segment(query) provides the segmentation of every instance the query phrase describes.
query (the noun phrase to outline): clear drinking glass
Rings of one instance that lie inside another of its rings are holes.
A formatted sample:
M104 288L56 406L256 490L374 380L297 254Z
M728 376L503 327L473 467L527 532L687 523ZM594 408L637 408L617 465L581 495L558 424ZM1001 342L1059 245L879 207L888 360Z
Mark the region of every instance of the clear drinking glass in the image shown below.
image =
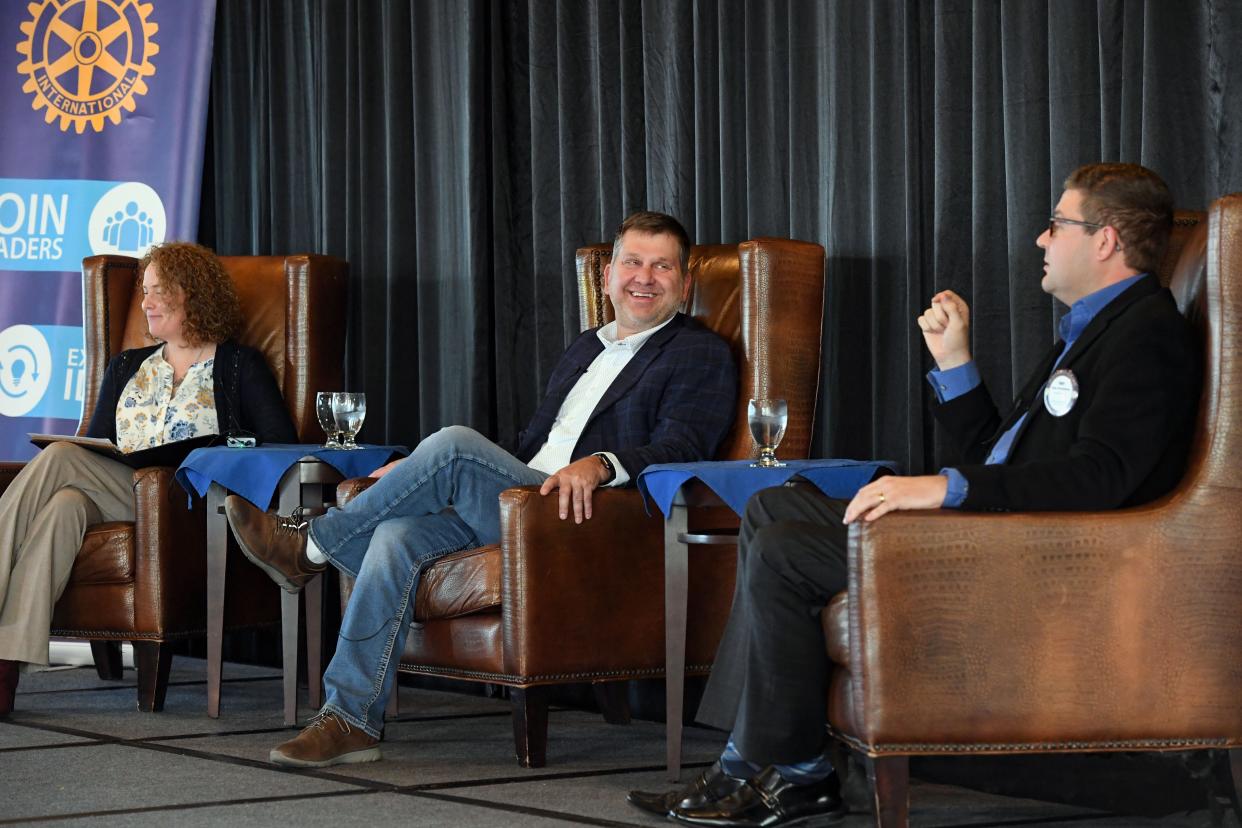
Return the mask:
M752 437L760 449L760 458L750 466L764 468L781 467L786 464L777 461L775 451L783 436L787 423L787 402L783 399L750 399L748 406L748 420Z
M365 393L351 392L336 392L332 394L331 405L337 429L342 435L340 447L344 449L354 449L359 448L354 439L364 422L366 411Z
M339 441L335 417L332 405L333 392L319 391L316 396L316 413L320 424L326 436L325 448L340 448L341 444Z

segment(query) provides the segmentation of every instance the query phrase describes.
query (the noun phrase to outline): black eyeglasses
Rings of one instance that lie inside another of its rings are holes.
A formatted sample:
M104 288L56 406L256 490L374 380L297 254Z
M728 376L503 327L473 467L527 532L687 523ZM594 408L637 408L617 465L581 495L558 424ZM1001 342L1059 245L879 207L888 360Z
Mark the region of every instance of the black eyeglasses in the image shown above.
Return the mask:
M1055 216L1049 216L1048 232L1050 237L1055 235L1056 231L1056 226L1058 223L1076 225L1094 229L1099 229L1107 225Z

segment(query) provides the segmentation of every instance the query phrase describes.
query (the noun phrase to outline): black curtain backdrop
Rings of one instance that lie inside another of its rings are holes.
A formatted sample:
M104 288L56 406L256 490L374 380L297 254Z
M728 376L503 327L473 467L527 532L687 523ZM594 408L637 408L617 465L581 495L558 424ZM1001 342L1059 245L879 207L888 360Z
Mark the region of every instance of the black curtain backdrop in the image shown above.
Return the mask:
M914 319L936 291L952 287L972 304L975 356L996 398L1005 399L1052 340L1059 307L1039 289L1042 256L1034 244L1070 170L1098 159L1150 165L1169 181L1179 206L1201 209L1219 195L1242 189L1242 2L1231 1L1101 0L823 0L415 0L219 0L201 239L226 254L324 252L348 259L352 273L346 364L347 386L368 393L367 440L413 443L440 426L461 422L503 440L514 436L532 412L554 362L579 324L572 254L582 244L608 239L626 213L642 206L677 214L700 243L774 235L817 241L828 254L823 368L814 450L822 456L894 458L916 473L951 459L926 412L926 356Z

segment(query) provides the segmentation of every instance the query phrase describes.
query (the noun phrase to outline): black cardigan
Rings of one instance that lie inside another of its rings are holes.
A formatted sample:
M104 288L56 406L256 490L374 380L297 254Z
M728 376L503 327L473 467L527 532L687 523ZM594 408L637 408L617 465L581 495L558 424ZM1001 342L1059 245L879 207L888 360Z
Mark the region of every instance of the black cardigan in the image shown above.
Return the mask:
M252 348L238 344L230 340L217 345L213 370L215 405L221 435L244 431L255 435L261 443L296 443L297 437L282 396L261 353ZM106 438L116 443L115 415L120 394L143 361L158 349L158 345L123 351L111 360L104 374L96 406L88 427L87 436Z

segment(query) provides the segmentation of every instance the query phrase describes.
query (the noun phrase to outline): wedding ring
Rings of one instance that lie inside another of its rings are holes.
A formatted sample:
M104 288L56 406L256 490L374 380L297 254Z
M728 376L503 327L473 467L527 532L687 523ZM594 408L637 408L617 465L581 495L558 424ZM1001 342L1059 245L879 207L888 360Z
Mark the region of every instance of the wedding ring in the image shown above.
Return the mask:
M881 493L878 493L879 500L882 504L886 500L885 496L883 492L879 492Z

